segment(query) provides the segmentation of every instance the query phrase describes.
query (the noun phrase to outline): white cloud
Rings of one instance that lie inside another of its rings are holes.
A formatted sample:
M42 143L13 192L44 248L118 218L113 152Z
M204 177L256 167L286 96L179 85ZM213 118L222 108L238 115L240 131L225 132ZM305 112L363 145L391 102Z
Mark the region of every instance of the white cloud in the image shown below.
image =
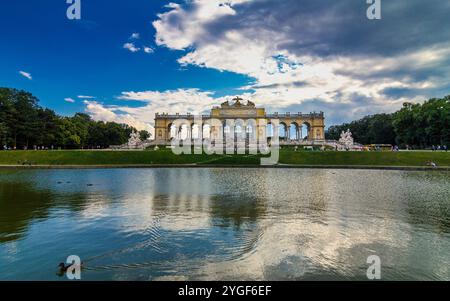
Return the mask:
M140 39L140 34L138 33L132 33L132 36L131 34L130 39L135 39L133 40Z
M129 100L144 102L144 106L132 108L127 106L118 106L113 110L124 112L131 115L138 120L153 124L155 115L157 113L174 113L187 114L185 113L199 114L207 111L214 105L218 104L221 100L213 98L213 94L210 92L201 91L197 89L180 89L176 90L160 92L156 91L130 92L123 92L119 99L126 101Z
M129 50L129 51L134 53L140 51L140 48L136 47L134 43L125 43L123 46L123 48Z
M70 98L67 98L63 99L67 102L71 103L75 103L75 100L74 99L69 97Z
M85 100L84 102L86 106L85 110L93 119L98 121L113 122L122 123L127 124L134 127L138 130L145 130L152 131L153 127L149 124L136 118L130 114L124 113L117 113L121 109L113 106L106 106L95 101L91 101Z
M384 90L391 88L418 89L435 88L448 84L444 79L450 76L449 70L446 77L435 78L431 82L429 78L414 79L410 74L418 73L414 70L437 68L445 63L450 53L450 44L444 44L437 47L416 48L402 53L389 56L375 55L371 57L359 55L333 55L323 56L310 51L303 51L285 46L303 38L303 29L292 30L292 20L275 19L285 7L273 4L269 13L261 12L257 21L248 10L239 11L240 5L250 3L257 8L258 2L249 0L232 1L218 0L193 0L182 5L176 4L168 4L169 11L158 15L158 19L152 23L157 32L155 38L157 45L188 52L177 61L184 66L192 65L243 74L255 79L255 84L241 88L255 91L244 95L260 105L279 110L315 100L319 100L324 106L341 103L346 110L326 112L332 115L340 114L350 120L361 117L365 114L382 111L389 112L399 108L404 101L416 101L427 97L417 93L415 99L385 95ZM332 12L323 19L324 24L333 19Z
M170 48L181 50L193 45L205 32L204 26L210 22L220 17L228 15L233 15L236 13L232 5L240 4L251 0L193 0L192 5L196 7L191 11L186 11L181 5L172 3L165 7L172 9L168 12L157 15L160 19L153 22L156 32L156 41L157 45L164 45ZM171 22L172 19L178 19L181 21L175 23Z
M95 97L94 96L82 95L80 95L76 96L81 99L94 99Z
M19 71L19 75L20 74L24 77L30 80L32 80L32 77L30 73L23 71Z
M422 89L441 89L447 85L450 72L448 65L450 54L450 44L444 42L439 45L425 43L387 54L382 52L366 54L361 44L371 42L369 49L384 38L377 37L371 40L365 35L354 43L354 48L347 46L354 34L361 34L361 30L352 33L349 41L347 27L339 27L342 22L354 28L354 11L349 11L349 16L342 16L342 5L333 6L307 1L301 5L294 0L284 1L228 0L189 0L182 4L170 3L165 6L169 11L161 13L153 24L156 31L155 40L157 45L184 52L178 61L181 66L195 66L242 74L254 79L254 84L239 88L243 91L240 96L266 108L270 112L278 111L307 112L314 110L325 110L328 125L338 122L354 120L368 114L393 111L399 108L404 101L419 101L427 98ZM95 119L122 122L126 120L134 126L147 127L152 124L156 112L181 113L199 113L209 111L211 107L231 97L215 98L213 92L193 88L167 91L135 91L123 92L119 98L125 102L130 100L143 102L141 107L130 107L126 105L107 106L94 102L86 102L86 109ZM386 94L388 89L417 89L413 97ZM124 48L137 53L141 48L133 43L126 43ZM342 53L322 52L330 47L348 50ZM153 51L151 47L142 46L142 51L149 53ZM289 12L286 8L295 4L297 10ZM417 76L427 69L430 76ZM389 48L395 42L390 40L385 46ZM347 39L341 38L340 34L347 34ZM393 35L389 30L388 38ZM308 10L317 10L313 14ZM350 0L345 4L352 5Z
M154 52L154 49L150 47L145 46L143 49L145 53L149 54Z
M120 106L107 106L94 101L85 101L86 107L86 112L95 120L111 121L127 123L139 129L145 129L154 134L153 128L154 118L156 113L187 113L198 114L208 112L212 106L219 104L225 100L222 98L213 98L212 92L202 91L195 89L180 89L161 92L157 91L128 92L124 92L117 98L124 101L138 101L143 103L143 106L137 107L130 107L126 105Z
M253 88L255 92L252 98L257 98L259 104L276 104L280 107L298 103L305 99L324 98L331 101L333 92L345 85L355 83L351 79L341 76L337 76L334 71L329 65L332 61L325 61L315 57L298 57L285 50L279 50L277 45L287 38L279 31L269 31L256 28L243 30L231 29L225 32L220 39L212 39L208 32L207 26L211 20L226 15L235 15L233 5L245 1L240 1L219 6L226 1L211 1L197 0L192 3L196 9L186 10L179 6L174 6L169 12L159 15L160 19L153 24L157 32L156 37L156 43L174 49L193 49L177 61L182 65L192 65L243 74L256 79L256 85L242 88ZM293 84L300 81L304 82L303 87L297 87ZM297 63L304 63L308 64L299 68ZM257 88L263 86L272 86L272 88ZM285 62L294 62L292 65Z

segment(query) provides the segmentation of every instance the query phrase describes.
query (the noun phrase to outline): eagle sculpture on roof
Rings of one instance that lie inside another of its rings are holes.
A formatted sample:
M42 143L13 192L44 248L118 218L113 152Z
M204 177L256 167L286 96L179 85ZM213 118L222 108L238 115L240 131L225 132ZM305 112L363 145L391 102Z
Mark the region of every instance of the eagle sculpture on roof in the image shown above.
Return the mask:
M245 106L241 101L245 100L239 97L236 97L232 99L233 102L234 100L234 103L230 105L230 102L228 101L223 102L221 105L222 108L233 107L250 107L254 108L255 107L255 103L251 102L252 101L247 101L247 103Z
M254 103L249 100L247 102L247 106L251 107L255 107L255 103Z

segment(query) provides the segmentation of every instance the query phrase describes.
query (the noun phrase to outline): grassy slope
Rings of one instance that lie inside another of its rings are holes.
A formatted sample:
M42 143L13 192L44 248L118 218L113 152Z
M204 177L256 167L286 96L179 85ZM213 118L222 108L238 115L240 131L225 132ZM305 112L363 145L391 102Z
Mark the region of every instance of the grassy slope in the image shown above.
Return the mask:
M145 164L217 164L244 164L259 165L259 156L236 156L216 155L212 156L202 155L186 155L176 156L169 150L153 151L0 151L0 165L9 165L22 164L22 162L30 162L34 165L122 165ZM450 166L450 152L399 152L395 153L389 152L296 152L288 150L281 150L279 163L286 164L313 165L361 165L384 166L425 166L427 161L434 161L440 166Z
M20 164L23 162L30 162L35 165L93 165L116 164L128 165L135 164L190 164L208 160L210 156L200 155L176 156L170 151L81 151L7 151L0 151L0 164Z
M444 152L298 152L286 151L281 154L280 159L280 163L287 164L316 165L359 165L382 166L426 166L426 161L433 161L439 166L450 166L450 152L446 153Z

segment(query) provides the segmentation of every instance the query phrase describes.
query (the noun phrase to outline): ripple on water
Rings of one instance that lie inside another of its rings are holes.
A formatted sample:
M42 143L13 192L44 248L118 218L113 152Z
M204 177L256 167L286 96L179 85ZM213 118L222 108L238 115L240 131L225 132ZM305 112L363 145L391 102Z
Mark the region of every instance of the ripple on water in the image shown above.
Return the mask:
M55 279L54 266L71 254L79 254L86 262L85 280L127 279L132 280L190 279L225 280L243 280L364 279L368 255L377 254L382 259L383 279L450 280L450 177L448 173L391 171L278 169L194 169L186 171L178 169L126 169L122 170L34 171L0 171L0 263L4 272L1 277L14 280ZM42 263L40 267L30 266L31 261Z

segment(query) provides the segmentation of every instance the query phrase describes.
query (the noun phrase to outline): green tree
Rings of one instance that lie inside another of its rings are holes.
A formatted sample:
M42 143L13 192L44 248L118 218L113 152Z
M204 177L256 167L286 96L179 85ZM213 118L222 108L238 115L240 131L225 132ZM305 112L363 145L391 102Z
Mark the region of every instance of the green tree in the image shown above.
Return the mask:
M355 121L341 125L331 126L326 133L327 139L339 140L342 131L350 130L356 142L363 144L394 144L396 135L392 123L392 115L388 114L378 114L376 115L371 115Z
M450 107L449 96L442 99L431 99L421 104L417 104L405 103L402 109L394 114L393 124L397 137L398 144L405 144L421 148L428 147L432 145L448 145L450 142L449 136L450 116Z
M37 133L37 124L40 122L37 118L38 101L36 97L27 92L14 89L2 88L0 90L0 100L3 113L10 137L13 147L20 147L29 146L30 142L32 143Z
M80 139L80 144L81 148L84 148L88 142L90 124L93 122L90 116L86 114L80 113L76 113L71 119L71 121L74 125L76 129L76 134Z
M37 140L36 145L43 145L48 147L55 146L58 133L58 129L59 117L52 110L46 109L38 109L38 119L40 120L38 134L36 138Z
M151 136L151 135L148 131L144 130L140 130L142 131L139 131L140 140L143 141L144 141L150 138Z
M8 130L6 124L4 122L0 122L0 148L2 149L4 145L7 145L7 136Z
M56 138L57 143L56 144L64 148L78 148L81 144L81 139L78 135L77 132L77 128L75 124L71 121L71 118L66 117L61 119L60 120L58 126L58 131L57 140Z

